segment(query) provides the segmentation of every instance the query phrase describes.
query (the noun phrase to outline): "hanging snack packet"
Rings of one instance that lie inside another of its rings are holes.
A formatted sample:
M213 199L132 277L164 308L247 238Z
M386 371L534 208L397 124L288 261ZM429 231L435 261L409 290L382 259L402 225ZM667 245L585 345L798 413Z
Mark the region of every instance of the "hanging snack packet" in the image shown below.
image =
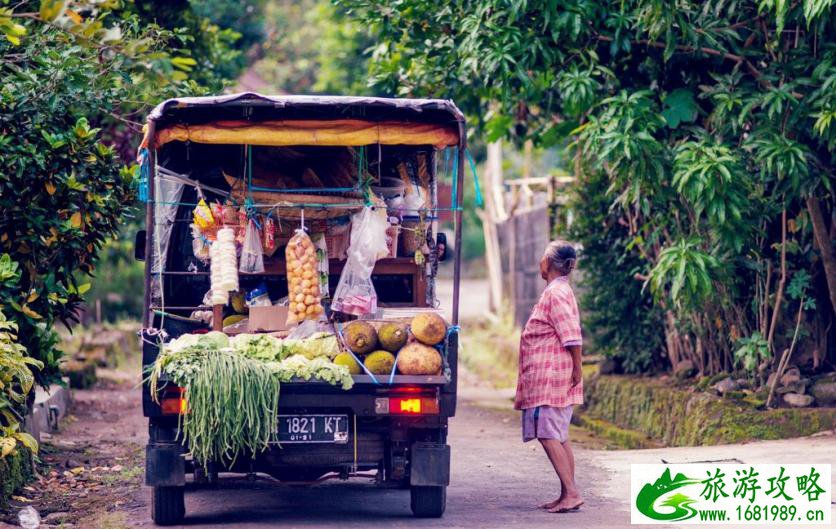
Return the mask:
M323 312L320 295L319 282L317 275L317 266L316 249L311 239L302 229L298 229L288 243L285 250L289 298L288 325L300 322L307 319L318 319Z
M263 218L262 229L262 246L264 254L268 256L272 256L276 249L275 232L275 223L271 216L269 215Z
M238 225L238 215L237 210L231 202L227 202L223 207L223 224L228 227L233 227Z
M243 239L240 258L239 271L243 273L264 273L263 253L262 249L261 236L254 220L248 222L245 235Z
M191 224L191 230L193 239L192 243L194 256L204 263L208 262L209 258L209 243L207 239L196 224Z
M205 200L201 198L193 211L193 215L194 223L202 230L215 226L215 221L213 217L212 212Z
M249 225L247 212L245 208L241 206L237 213L238 222L235 230L236 236L235 241L237 245L242 246L244 245L245 239L249 228L248 227ZM259 245L260 247L260 240Z

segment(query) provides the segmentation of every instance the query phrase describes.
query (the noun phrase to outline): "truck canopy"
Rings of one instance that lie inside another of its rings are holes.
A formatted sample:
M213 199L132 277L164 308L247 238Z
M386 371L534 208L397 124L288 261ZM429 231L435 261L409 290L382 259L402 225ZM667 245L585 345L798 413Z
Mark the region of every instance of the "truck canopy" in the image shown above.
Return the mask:
M381 178L412 180L426 199L420 210L404 210L403 225L425 227L435 237L440 219L452 220L455 232L453 303L450 320L458 324L458 281L460 269L461 198L465 128L463 113L450 100L333 96L264 96L252 92L222 96L177 98L164 101L150 112L139 152L144 182L141 194L147 198L147 236L145 244L149 257L146 269L145 326L155 326L155 313L162 311L186 318L195 311L210 310L202 300L208 284L208 270L193 258L188 227L193 211L200 199L226 201L265 215L272 212L282 229L298 221L320 222L318 229L329 233L344 232L350 215L369 203L369 185L381 185ZM412 256L403 253L379 261L374 273L382 307L437 307L434 271L412 262ZM286 284L276 279L285 273L283 258L265 258L265 281L272 298L288 295ZM451 200L443 208L439 206L438 176L452 176ZM345 259L329 251L334 285ZM250 286L260 279L244 275L244 281Z
M153 110L148 119L156 124L153 131L150 127L143 143L146 147L155 133L154 144L157 148L173 140L215 144L241 144L279 146L302 145L338 146L383 145L431 145L437 148L459 145L465 118L451 101L428 99L398 99L338 96L264 96L252 93L215 97L190 97L166 100Z

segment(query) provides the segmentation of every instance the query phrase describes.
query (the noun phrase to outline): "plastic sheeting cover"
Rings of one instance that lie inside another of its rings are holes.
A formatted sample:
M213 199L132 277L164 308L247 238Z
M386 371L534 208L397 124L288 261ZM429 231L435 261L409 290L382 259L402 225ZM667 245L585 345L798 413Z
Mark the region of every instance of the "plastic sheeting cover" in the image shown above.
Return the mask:
M184 184L179 182L157 177L154 184L155 195L154 200L154 228L151 252L152 298L156 300L162 300L162 276L161 272L165 271L166 259L172 231L177 213L178 206L184 189Z

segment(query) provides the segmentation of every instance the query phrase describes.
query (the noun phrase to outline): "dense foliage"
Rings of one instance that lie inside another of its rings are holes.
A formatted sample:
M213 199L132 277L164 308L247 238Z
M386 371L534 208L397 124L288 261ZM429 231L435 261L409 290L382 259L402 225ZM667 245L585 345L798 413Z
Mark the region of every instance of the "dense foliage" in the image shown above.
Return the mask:
M762 380L784 352L792 353L795 334L806 340L810 367L821 368L834 345L826 340L836 302L836 266L831 235L834 230L833 153L836 146L836 20L833 0L730 2L726 0L664 2L660 0L535 2L512 0L422 2L418 1L346 0L342 2L380 38L372 63L377 85L404 95L452 97L482 124L490 137L506 136L547 145L570 141L580 189L605 177L600 196L576 202L578 216L601 219L600 223L582 222L577 235L587 244L586 277L595 289L585 303L593 321L608 322L603 338L637 367L646 367L643 347L633 341L637 328L664 336L665 350L672 365L687 360L704 374L739 368ZM640 301L638 317L614 319L624 298ZM653 310L644 312L646 291L653 295ZM623 274L614 277L613 263L624 263ZM588 244L597 238L614 241L614 245Z
M363 95L372 93L367 81L368 55L366 51L374 42L366 28L359 22L346 16L343 8L336 6L329 0L271 0L265 7L265 21L267 36L259 48L259 58L251 68L273 92L293 94L315 93Z
M133 3L105 2L12 2L1 0L0 31L5 37L0 43L0 151L0 252L7 253L18 266L15 277L0 284L0 308L18 325L20 344L31 357L41 360L45 368L36 375L43 384L56 377L59 353L54 348L53 324L60 321L69 324L75 320L84 293L90 288L90 276L95 274L97 255L107 240L117 232L122 217L132 202L134 170L122 161L138 142L139 121L152 105L177 94L201 94L207 89L189 77L199 77L215 91L223 85L214 65L224 63L234 54L226 47L232 34L222 38L206 35L218 29L202 22L199 29L168 29L138 16ZM192 57L190 48L198 39L207 55Z
M30 368L42 368L42 363L27 356L25 348L17 342L17 324L7 320L5 315L0 310L0 460L13 452L19 442L33 451L37 451L37 443L30 435L22 431L23 417L26 411L26 401L34 383L34 377ZM0 259L0 281L11 279L16 272L16 268L6 253Z

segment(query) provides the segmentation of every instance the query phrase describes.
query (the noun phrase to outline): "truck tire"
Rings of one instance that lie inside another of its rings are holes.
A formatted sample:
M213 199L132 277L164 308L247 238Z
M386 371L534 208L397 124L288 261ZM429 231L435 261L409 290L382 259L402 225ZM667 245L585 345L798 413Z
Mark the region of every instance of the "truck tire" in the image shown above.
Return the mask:
M180 523L183 519L185 515L184 493L185 487L179 486L166 487L164 486L153 487L152 502L152 519L156 525L172 525Z
M446 486L413 486L410 488L411 504L411 509L414 516L421 518L440 518L444 513L446 506Z

